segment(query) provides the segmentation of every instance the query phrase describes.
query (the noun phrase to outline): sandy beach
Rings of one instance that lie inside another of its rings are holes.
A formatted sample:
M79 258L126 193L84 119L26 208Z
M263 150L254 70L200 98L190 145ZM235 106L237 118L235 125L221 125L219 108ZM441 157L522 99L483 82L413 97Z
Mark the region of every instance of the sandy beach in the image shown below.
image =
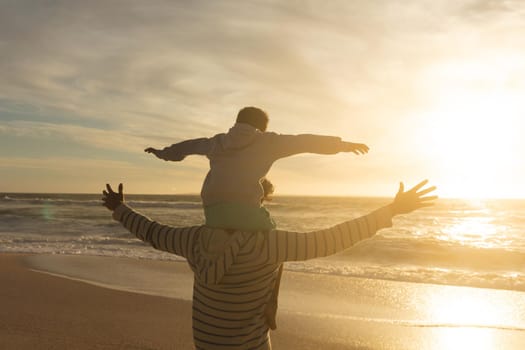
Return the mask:
M1 255L0 260L0 273L2 282L0 315L0 348L7 349L191 349L191 306L189 302L180 300L112 290L28 270L24 256L14 255Z
M2 284L0 291L0 349L193 349L191 331L191 273L185 263L117 258L77 256L1 254L0 259L0 273ZM446 286L440 286L354 278L339 279L335 276L324 276L285 271L283 280L277 330L271 333L273 349L522 349L525 345L524 319L522 315L525 304L525 293ZM482 319L463 319L457 324L449 319L425 319L426 309L418 307L433 293L441 296L452 293L465 304L465 296L485 300L499 310L512 309L514 318L486 322Z
M85 282L34 271L34 260L38 260L38 256L11 254L2 254L0 258L0 273L2 284L0 291L0 349L193 349L191 326L191 302L187 300L106 288L99 286L97 281ZM281 319L279 327L284 330L272 336L273 346L278 349L320 349L324 346L307 337L298 337L284 328L293 329L289 320ZM92 257L86 259L99 267L109 260L120 260L127 264L138 265L149 264L152 270L159 262L151 261L125 261L131 259L112 259ZM191 281L191 273L183 263L174 263L175 268L184 270L187 280ZM346 345L333 344L332 349L349 349ZM74 264L78 257L61 257L60 261L67 259ZM191 284L188 289L191 293ZM104 276L103 269L100 274Z

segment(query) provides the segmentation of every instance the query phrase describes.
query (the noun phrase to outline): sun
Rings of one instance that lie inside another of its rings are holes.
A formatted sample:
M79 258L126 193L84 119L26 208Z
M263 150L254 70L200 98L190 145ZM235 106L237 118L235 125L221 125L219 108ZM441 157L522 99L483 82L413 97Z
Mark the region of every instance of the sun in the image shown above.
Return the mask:
M444 196L463 197L512 197L514 177L520 170L525 145L521 140L520 132L525 124L522 120L523 104L518 91L507 87L503 84L464 84L441 86L436 93L431 107L420 116L424 122L419 139L419 146L425 157L431 163L434 174L439 177L440 191Z

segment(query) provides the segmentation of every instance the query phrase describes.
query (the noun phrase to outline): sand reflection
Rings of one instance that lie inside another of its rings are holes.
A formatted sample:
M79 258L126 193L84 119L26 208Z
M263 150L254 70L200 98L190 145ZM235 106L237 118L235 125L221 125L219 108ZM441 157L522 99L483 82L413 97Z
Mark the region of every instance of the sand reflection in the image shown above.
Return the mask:
M498 348L499 339L494 334L492 330L472 328L449 328L438 331L436 336L434 339L435 342L430 349L441 350L445 349L450 350L458 349L494 350Z
M432 294L426 303L427 318L435 328L435 334L430 349L497 349L501 340L496 334L496 329L505 329L516 322L515 307L509 299L507 303L500 299L496 302L489 299L483 290L462 288L458 289L442 290L437 294Z

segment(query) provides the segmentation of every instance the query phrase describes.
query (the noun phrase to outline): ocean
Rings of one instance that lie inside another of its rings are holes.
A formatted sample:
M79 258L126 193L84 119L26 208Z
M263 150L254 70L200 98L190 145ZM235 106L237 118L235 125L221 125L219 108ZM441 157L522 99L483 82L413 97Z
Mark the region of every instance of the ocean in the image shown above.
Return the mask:
M525 291L525 200L479 200L439 199L435 206L394 218L394 227L380 231L376 236L332 257L304 262L286 263L286 269L324 275L363 277L372 279L465 286ZM30 194L2 193L0 197L0 252L109 256L159 260L184 260L176 256L157 251L136 239L111 218L111 213L101 205L101 194ZM367 213L390 202L385 198L318 197L294 197L278 196L266 205L281 229L306 232L327 227ZM157 221L177 226L200 225L204 220L200 197L180 195L128 195L126 199L130 206Z

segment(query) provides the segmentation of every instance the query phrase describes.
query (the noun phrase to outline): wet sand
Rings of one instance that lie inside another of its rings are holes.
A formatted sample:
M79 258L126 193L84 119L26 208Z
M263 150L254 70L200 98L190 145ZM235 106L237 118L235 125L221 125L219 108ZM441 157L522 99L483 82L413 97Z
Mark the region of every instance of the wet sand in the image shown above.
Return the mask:
M193 349L191 323L191 302L186 300L111 289L35 271L30 261L31 256L12 254L0 254L0 349L80 349ZM299 338L284 330L279 336L272 336L273 347L277 349L320 349L328 346L313 342L309 337ZM348 347L334 344L333 349L346 349ZM92 258L101 262L105 262L106 258ZM288 322L283 320L282 327Z
M0 254L0 349L193 349L191 330L191 272L184 263L100 257ZM286 271L283 279L277 331L271 332L273 349L466 349L525 349L524 321L519 311L525 307L525 293L375 280L315 275ZM451 300L465 298L462 304L475 297L500 310L515 310L515 319L484 325L483 320L465 321L467 325L448 324L446 320L435 323L422 319L426 311L419 306L431 295L441 297L451 294ZM54 274L38 272L34 268Z

